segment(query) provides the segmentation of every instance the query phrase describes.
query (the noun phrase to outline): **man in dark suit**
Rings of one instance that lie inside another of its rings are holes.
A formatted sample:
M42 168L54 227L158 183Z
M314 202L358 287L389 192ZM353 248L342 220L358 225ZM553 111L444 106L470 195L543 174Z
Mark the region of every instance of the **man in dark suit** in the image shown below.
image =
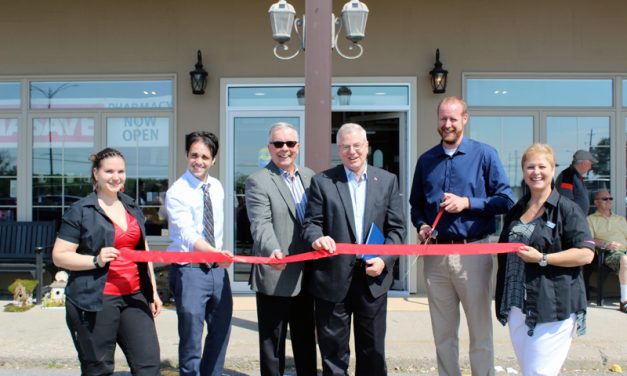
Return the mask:
M356 361L356 375L374 376L387 374L384 346L386 328L387 292L393 281L393 266L398 256L384 256L365 258L361 255L338 255L313 261L307 289L314 296L317 335L322 359L323 375L347 375L350 354L349 345L351 318L354 317L354 329ZM342 126L337 133L337 148L343 164L314 176L311 183L308 207L302 237L316 250L324 249L334 253L337 243L365 243L372 224L376 225L383 233L385 244L401 244L406 236L405 220L396 176L383 170L367 164L368 144L365 130L358 124L349 123Z
M256 256L264 256L280 259L288 255L310 250L310 245L302 240L300 232L307 203L306 192L314 173L310 168L296 166L296 161L299 150L298 133L292 125L287 123L276 123L271 127L268 137L268 148L272 159L265 168L251 175L246 181L246 204L253 241L253 251ZM259 335L261 376L283 375L285 368L285 346L288 323L290 332L296 372L300 376L315 376L317 372L314 328L313 297L302 288L305 263L289 263L291 264L254 265L252 270L251 285L256 294Z

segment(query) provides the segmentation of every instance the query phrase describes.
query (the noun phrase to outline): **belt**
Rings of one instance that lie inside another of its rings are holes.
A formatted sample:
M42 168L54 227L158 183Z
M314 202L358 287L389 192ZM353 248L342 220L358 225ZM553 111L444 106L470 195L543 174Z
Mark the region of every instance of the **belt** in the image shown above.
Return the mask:
M210 270L218 267L217 263L188 263L186 264L172 264L177 267L182 268L199 268L205 270Z
M446 240L435 238L437 239L433 239L433 243L436 244L464 244L476 242L485 239L485 237L479 237L477 238L458 239L456 240Z

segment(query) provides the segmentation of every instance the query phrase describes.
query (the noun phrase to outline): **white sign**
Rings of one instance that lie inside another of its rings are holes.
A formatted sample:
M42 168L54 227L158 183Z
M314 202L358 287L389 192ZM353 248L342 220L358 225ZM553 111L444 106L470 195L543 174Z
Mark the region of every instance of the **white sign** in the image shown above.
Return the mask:
M107 145L114 148L131 147L168 147L169 143L169 118L163 117L146 116L144 117L109 118L107 129Z

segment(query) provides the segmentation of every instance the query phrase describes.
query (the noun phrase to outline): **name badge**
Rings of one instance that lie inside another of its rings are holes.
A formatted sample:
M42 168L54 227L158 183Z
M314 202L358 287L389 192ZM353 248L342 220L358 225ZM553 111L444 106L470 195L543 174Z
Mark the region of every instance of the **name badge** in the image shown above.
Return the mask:
M548 227L552 229L555 228L556 225L554 225L556 224L550 221L549 220L546 224Z

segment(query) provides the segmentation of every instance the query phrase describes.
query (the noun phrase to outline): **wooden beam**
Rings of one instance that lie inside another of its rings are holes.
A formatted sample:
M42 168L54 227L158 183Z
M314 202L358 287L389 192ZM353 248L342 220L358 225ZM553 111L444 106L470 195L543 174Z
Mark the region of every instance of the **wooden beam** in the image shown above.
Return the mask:
M317 172L330 168L331 158L331 94L332 72L331 66L332 58L331 40L332 36L332 0L306 0L305 23L305 123L305 164Z

